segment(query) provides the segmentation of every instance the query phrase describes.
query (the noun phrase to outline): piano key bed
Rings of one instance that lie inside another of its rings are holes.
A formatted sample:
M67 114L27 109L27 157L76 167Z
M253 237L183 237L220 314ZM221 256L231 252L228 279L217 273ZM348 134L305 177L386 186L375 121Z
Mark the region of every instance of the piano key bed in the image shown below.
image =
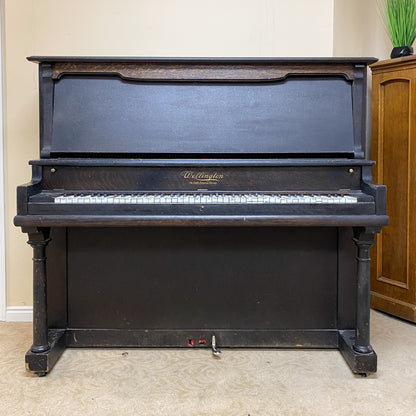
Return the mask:
M212 194L202 193L130 193L126 194L122 193L107 194L93 193L89 194L77 193L72 194L64 194L54 198L54 203L59 204L149 204L153 205L166 204L194 205L207 204L356 204L358 201L357 197L338 193L330 194L307 194L255 193L216 193Z

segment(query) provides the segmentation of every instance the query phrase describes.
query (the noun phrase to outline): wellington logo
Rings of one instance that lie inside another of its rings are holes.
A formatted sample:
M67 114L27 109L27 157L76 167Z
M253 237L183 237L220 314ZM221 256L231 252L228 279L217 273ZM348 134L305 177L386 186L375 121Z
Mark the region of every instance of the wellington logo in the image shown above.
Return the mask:
M190 184L197 184L214 185L218 183L225 176L216 172L208 172L184 171L180 173L184 179L188 180Z

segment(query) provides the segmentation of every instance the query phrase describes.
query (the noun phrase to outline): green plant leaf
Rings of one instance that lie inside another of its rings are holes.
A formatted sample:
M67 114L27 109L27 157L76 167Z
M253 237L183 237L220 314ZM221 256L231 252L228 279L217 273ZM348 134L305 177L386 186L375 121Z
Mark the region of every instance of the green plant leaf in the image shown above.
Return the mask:
M383 0L379 6L386 31L394 47L405 46L412 46L416 38L416 0Z

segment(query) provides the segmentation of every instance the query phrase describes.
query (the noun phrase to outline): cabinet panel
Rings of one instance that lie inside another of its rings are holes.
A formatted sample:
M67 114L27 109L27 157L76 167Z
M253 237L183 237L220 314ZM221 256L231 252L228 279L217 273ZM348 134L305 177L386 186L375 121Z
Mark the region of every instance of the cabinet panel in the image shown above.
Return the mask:
M373 74L372 119L372 157L377 163L374 174L375 181L387 185L387 213L390 218L390 223L378 237L377 246L372 251L372 306L376 308L416 322L415 272L416 264L414 253L416 234L414 215L416 207L415 153L416 147L415 127L416 119L415 103L416 69L416 57L407 57L399 59L380 62L372 66Z
M380 85L381 104L380 108L382 153L382 175L381 182L387 186L387 213L390 218L390 223L383 233L381 240L382 249L381 264L381 274L378 278L383 280L388 279L390 283L403 287L407 287L408 249L408 215L409 211L408 188L409 167L408 158L409 136L409 80L396 79L388 81ZM394 250L389 249L394 246Z

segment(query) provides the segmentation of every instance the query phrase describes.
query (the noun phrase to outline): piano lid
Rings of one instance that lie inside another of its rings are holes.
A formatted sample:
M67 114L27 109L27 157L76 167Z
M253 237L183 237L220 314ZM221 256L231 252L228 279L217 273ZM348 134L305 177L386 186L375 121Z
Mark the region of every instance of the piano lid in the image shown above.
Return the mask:
M33 58L29 60L40 62L41 116L41 157L59 156L74 157L104 157L111 155L134 157L203 155L234 157L248 155L277 156L282 155L320 157L363 157L365 145L365 79L366 64L375 60L368 58L263 59L103 58Z
M306 64L328 64L330 65L348 63L346 64L355 64L368 65L377 62L377 58L371 57L156 57L110 56L31 56L26 59L35 63L66 63L70 62L75 63L119 63L123 64L128 63L153 63L157 64L184 63L214 64L223 63L259 64L263 63L280 64L287 64L291 65L295 63Z

